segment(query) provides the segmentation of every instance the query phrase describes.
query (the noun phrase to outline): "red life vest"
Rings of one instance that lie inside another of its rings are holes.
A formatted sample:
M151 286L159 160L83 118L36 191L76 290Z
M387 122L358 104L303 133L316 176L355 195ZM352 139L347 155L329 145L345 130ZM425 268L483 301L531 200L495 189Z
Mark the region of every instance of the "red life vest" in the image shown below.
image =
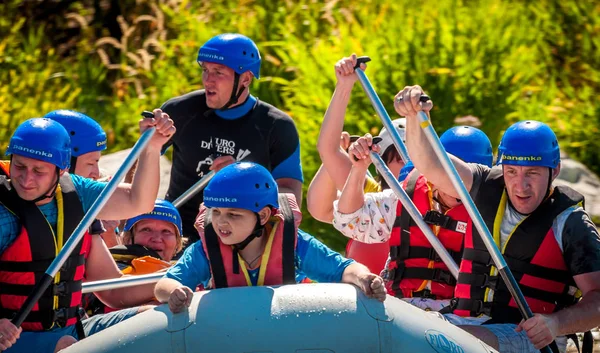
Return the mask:
M69 174L64 174L59 180L56 196L58 211L57 225L58 229L57 239L43 214L34 203L22 200L14 190L9 190L4 183L0 188L0 202L20 220L21 232L14 241L0 256L0 317L10 318L20 309L37 282L41 278L64 244L84 216L84 211ZM82 294L81 290L85 269L85 262L91 246L90 235L86 233L56 276L53 283L44 293L29 315L25 319L22 326L25 331L35 331L48 330L57 326L64 327L77 323Z
M354 260L368 267L372 273L379 274L385 267L386 261L390 252L390 246L388 241L381 243L376 243L370 244L364 243L350 239L347 244L346 249L346 257Z
M502 251L505 260L533 313L551 313L574 303L575 283L567 267L552 227L555 218L564 211L583 202L583 196L569 188L560 186L555 188L549 197L531 214L514 229ZM465 247L455 293L456 298L452 305L453 313L463 316L476 316L484 314L492 318L490 323L519 323L522 317L503 280L498 277L490 256L479 234L475 232L465 237ZM475 202L488 228L495 231L494 237L498 245L500 236L499 231L508 197L505 190L505 186L501 168L493 168L476 197Z
M405 297L426 297L436 299L445 299L452 298L454 294L455 279L441 260L421 230L413 222L408 213L404 211L400 201L397 207L395 223L390 238L390 259L388 267L388 280L385 284L389 294L400 298ZM429 182L414 169L405 180L403 187L435 234L457 263L460 262L464 233L471 231L472 224L464 206L455 207L447 211L445 215L433 210L432 193ZM425 288L430 282L430 289Z
M296 283L295 276L295 252L297 241L297 232L302 216L293 194L279 194L279 208L271 218L266 227L269 237L263 255L259 272L259 285L269 285L292 284ZM212 226L207 209L202 205L195 225L199 232L205 254L209 260L212 277L209 288L218 288L248 286L252 285L245 266L241 264L239 273L234 273L233 262L233 247L222 243ZM207 218L205 226L205 217Z

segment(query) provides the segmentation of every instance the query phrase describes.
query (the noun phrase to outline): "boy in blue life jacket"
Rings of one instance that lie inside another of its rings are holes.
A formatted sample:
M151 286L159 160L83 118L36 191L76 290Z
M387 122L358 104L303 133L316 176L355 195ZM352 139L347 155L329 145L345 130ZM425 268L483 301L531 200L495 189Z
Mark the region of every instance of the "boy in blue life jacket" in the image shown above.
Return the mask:
M277 184L267 169L255 163L239 162L224 168L211 180L204 192L204 202L195 223L201 240L188 248L180 259L155 286L155 297L162 302L168 302L171 310L176 313L190 305L194 288L202 284L206 288L292 284L297 283L298 272L304 273L310 278L319 282L342 282L356 285L367 295L383 301L386 295L382 280L379 276L372 273L365 266L346 258L331 250L315 238L297 228L302 216L293 194L278 194Z

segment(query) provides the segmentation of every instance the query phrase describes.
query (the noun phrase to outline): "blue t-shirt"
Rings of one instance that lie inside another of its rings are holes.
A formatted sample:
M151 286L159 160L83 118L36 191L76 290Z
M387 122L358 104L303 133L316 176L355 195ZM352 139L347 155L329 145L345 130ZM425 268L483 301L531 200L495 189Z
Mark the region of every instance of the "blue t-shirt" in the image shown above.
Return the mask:
M329 283L341 282L343 273L347 266L355 262L353 260L344 258L342 255L333 251L311 235L299 229L295 258L296 274L297 283L307 276L314 281ZM197 286L201 284L206 288L211 278L209 261L205 254L201 241L198 241L186 249L182 256L175 265L168 270L165 277L173 279L194 290ZM256 285L260 267L249 272L253 285Z
M88 211L106 185L106 183L96 181L76 175L70 174L73 183L83 207L85 213ZM0 254L15 240L19 233L20 229L20 224L16 216L13 214L0 203ZM53 201L39 207L49 223L56 232L56 224L58 211L57 206L56 199L51 200Z

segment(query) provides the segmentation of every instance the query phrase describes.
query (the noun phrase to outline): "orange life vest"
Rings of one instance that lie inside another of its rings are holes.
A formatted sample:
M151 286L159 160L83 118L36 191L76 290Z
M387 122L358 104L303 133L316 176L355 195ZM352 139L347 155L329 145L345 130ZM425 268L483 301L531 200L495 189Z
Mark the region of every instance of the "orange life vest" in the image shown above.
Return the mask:
M445 299L452 298L454 294L455 279L441 260L423 233L413 222L408 213L404 211L399 201L396 212L397 216L390 239L390 259L388 267L388 280L385 284L389 294L399 297L426 297L436 299ZM433 200L431 187L425 178L414 169L405 180L403 187L440 241L457 262L460 262L464 234L470 232L472 227L470 219L463 205L457 206L442 214L433 209ZM430 282L430 289L425 288Z
M295 252L297 241L297 232L302 216L293 194L279 194L279 208L271 218L266 227L269 236L260 265L258 285L275 285L296 283L295 276ZM212 278L209 288L218 288L248 286L253 286L245 265L240 265L240 273L235 273L233 266L233 247L222 243L213 228L206 208L202 205L195 224L200 236L205 254L209 260ZM238 259L240 264L244 263L242 259Z

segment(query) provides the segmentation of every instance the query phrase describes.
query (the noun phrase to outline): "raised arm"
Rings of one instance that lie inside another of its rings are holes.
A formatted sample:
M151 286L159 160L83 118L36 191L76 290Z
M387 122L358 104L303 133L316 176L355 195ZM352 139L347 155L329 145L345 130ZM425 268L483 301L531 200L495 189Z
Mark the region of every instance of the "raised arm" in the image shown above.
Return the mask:
M120 184L98 215L98 219L111 220L118 220L130 218L153 210L158 191L160 178L160 170L159 159L162 146L167 142L174 133L176 129L168 115L159 109L154 109L154 118L140 120L139 124L141 133L152 127L156 127L156 131L148 145L141 153L135 175L132 184Z
M420 86L407 86L397 94L394 100L394 106L396 111L399 115L407 118L406 138L408 151L411 159L416 169L426 177L430 182L438 187L440 191L458 198L459 196L455 190L450 178L444 169L440 161L436 155L421 127L417 116L419 111L424 111L429 117L429 112L433 106L432 101L420 102L420 97L425 94ZM455 157L450 154L451 159L468 191L470 191L473 180L472 172L468 164Z
M333 202L338 198L338 192L333 181L324 166L321 165L311 182L307 191L307 208L312 217L321 222L332 224L333 216Z
M356 54L352 54L352 56L344 58L337 62L335 66L335 73L337 80L336 87L327 110L325 114L318 139L317 146L322 162L334 183L337 190L341 190L344 186L352 165L346 153L340 146L340 137L342 133L347 106L349 102L352 89L357 79L354 69L357 63L357 58ZM361 64L362 70L366 69L366 64Z

